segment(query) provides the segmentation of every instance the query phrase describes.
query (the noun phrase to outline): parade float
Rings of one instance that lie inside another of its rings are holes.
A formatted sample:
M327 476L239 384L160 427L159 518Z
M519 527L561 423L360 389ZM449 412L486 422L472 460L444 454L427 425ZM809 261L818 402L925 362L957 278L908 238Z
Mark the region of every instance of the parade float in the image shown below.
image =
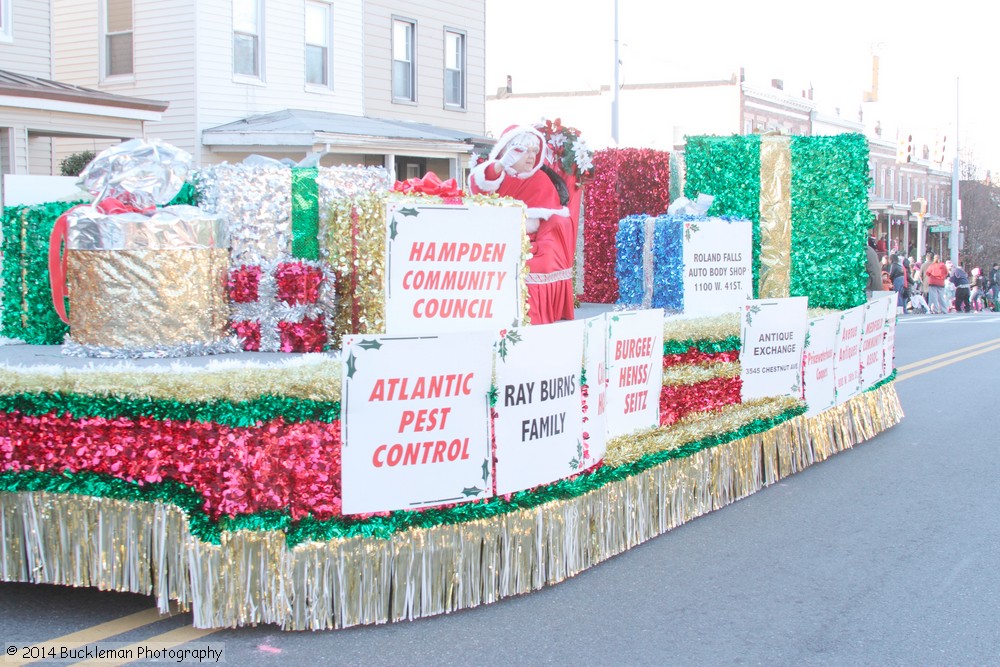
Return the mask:
M320 629L412 619L469 608L559 582L623 551L877 435L903 417L893 385L894 310L888 298L864 299L867 154L851 136L798 145L771 161L756 137L689 139L687 205L623 216L613 238L616 306L595 317L531 327L525 287L525 206L514 200L468 193L430 176L392 185L384 169L291 167L261 162L207 168L174 185L129 178L184 159L180 152L158 144L151 163L148 143L119 148L90 167L95 201L9 209L3 220L3 334L11 343L0 348L0 579L151 594L160 609L190 609L197 628L272 623L286 629ZM815 262L841 275L832 288ZM227 305L225 331L217 325L220 299Z

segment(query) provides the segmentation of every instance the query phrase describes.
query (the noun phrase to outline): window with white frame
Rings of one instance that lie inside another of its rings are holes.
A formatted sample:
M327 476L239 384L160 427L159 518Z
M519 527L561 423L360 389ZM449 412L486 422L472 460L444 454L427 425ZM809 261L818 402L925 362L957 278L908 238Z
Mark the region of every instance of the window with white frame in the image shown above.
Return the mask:
M262 10L263 0L233 0L233 74L262 79Z
M307 84L326 87L332 87L332 6L327 2L319 0L308 0L305 7L305 42L306 80Z
M104 76L109 77L133 74L133 6L132 0L105 0L104 25Z
M397 101L416 101L415 92L415 32L416 26L414 22L402 19L392 19L392 55L393 61L392 68L392 98Z
M12 21L12 15L11 8L12 0L0 0L0 42L9 42L13 40Z
M465 65L466 59L465 34L461 32L452 30L445 30L444 93L445 106L461 108L465 108Z

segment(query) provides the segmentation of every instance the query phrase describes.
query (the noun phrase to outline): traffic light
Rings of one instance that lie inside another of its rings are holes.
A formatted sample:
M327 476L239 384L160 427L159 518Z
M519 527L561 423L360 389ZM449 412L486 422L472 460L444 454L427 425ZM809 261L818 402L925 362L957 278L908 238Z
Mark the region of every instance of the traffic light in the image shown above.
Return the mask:
M896 159L897 163L907 163L911 162L913 155L913 138L912 134L904 133L899 133L897 140L897 154Z
M946 141L947 137L943 135L936 140L934 150L932 157L932 162L940 164L944 162L947 148Z

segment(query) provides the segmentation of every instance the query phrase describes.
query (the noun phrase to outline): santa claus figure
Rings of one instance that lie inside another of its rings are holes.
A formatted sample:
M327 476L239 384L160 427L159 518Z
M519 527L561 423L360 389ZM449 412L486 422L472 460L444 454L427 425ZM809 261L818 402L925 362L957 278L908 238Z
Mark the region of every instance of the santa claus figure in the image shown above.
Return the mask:
M528 292L528 312L532 325L574 319L574 304L572 278L575 241L575 230L566 205L567 188L557 174L544 166L545 142L540 132L529 126L512 126L505 131L491 152L488 160L474 168L470 174L470 188L473 193L495 193L523 201L527 208L527 230L531 244L532 257L527 262L529 273L526 277Z

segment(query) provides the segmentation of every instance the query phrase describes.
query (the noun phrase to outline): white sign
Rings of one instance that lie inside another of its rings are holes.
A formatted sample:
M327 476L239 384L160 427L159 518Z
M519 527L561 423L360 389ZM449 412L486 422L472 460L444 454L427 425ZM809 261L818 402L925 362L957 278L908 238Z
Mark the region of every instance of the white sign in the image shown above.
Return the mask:
M705 316L736 312L752 295L752 223L747 220L726 221L720 218L684 221L683 263L684 313L688 315Z
M864 319L864 306L859 306L842 312L840 316L840 324L837 335L837 344L834 368L837 387L837 403L841 404L860 392L860 361L861 347Z
M520 322L520 280L523 208L491 206L428 206L395 202L387 205L387 227L386 332L394 335L487 330L494 332Z
M895 316L896 303L895 298L885 298L869 302L864 305L864 320L861 344L860 360L861 368L861 389L865 390L881 380L884 376L886 322L890 315Z
M814 416L834 406L836 401L836 383L834 371L834 365L836 349L836 336L840 321L840 313L833 313L810 320L808 334L805 345L803 364L804 396L808 407L807 416Z
M895 355L895 340L897 325L897 318L894 310L888 312L886 334L884 340L884 350L883 354L884 360L882 377L879 379L885 379L892 373L895 367L894 363Z
M584 459L582 468L589 468L603 459L606 451L607 439L607 403L608 381L607 336L608 330L607 315L602 315L584 320L584 359L583 363L586 379L585 390L583 394L583 437Z
M608 314L608 356L607 425L609 438L659 426L659 400L662 389L664 316L662 309L619 312Z
M496 440L496 488L498 494L508 494L558 480L580 471L583 464L581 389L580 378L583 360L583 321L570 321L504 331L496 346L496 384L498 388L494 425Z
M492 496L491 455L489 424L489 393L491 385L491 334L484 332L412 338L354 335L343 337L342 452L342 510L345 515L417 508L486 498Z
M89 202L94 197L78 185L80 179L76 177L25 175L3 174L3 205L7 207L42 204L60 201L84 200Z
M741 344L740 358L742 387L741 396L743 401L759 398L778 396L802 397L802 356L807 324L807 297L794 297L783 299L761 300L747 300L741 310Z

